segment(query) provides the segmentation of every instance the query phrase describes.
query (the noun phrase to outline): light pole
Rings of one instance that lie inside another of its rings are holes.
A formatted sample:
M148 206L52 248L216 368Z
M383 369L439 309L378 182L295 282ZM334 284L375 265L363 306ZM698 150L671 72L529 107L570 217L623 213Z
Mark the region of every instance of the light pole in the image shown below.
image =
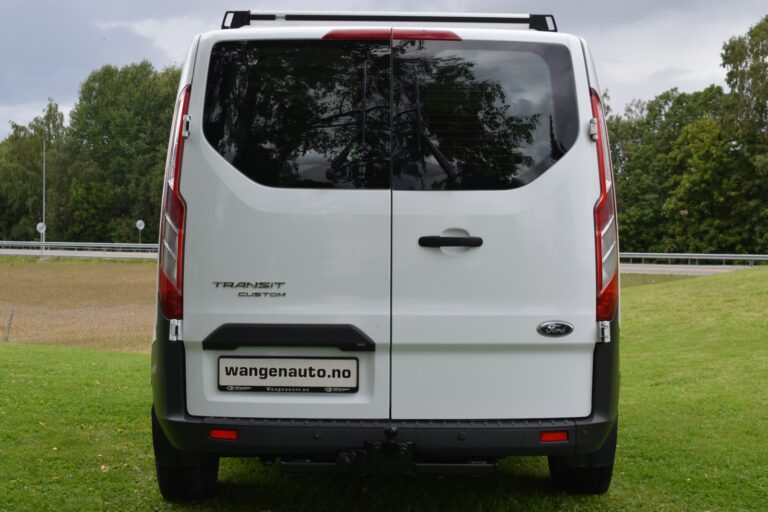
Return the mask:
M42 167L42 222L38 223L36 227L37 231L40 233L41 241L41 259L44 254L45 234L46 230L45 217L46 195L46 137L44 133L43 138Z
M46 205L46 137L44 133L43 142L43 164L42 169L43 173L42 192L42 222L45 228L46 217L45 213ZM43 245L45 242L45 229L43 228L42 237Z

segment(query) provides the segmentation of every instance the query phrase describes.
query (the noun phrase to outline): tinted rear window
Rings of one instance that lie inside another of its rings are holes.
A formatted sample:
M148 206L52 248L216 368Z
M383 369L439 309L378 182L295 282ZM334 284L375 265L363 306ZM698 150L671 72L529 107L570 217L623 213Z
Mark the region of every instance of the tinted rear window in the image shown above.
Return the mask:
M219 43L213 46L207 83L204 117L204 133L210 144L231 164L248 177L264 185L286 187L390 188L389 131L390 55L388 42L335 41L236 41Z
M283 187L386 188L418 190L467 190L510 189L529 183L553 165L575 142L578 130L574 77L569 49L561 45L511 42L394 41L392 46L387 42L345 41L238 41L218 43L213 47L206 91L203 132L211 145L240 172L263 185Z
M394 57L393 129L394 143L393 187L397 189L437 190L502 189L514 188L530 182L554 164L575 142L578 129L577 105L573 72L569 49L560 45L511 42L396 41L393 49Z

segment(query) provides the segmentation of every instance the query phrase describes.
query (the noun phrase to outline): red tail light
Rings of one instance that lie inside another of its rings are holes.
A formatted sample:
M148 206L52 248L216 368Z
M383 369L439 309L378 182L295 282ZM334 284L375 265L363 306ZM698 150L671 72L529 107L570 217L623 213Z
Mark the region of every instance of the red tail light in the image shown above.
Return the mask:
M159 263L159 281L158 285L160 305L165 316L170 319L181 319L183 315L182 299L185 204L179 190L181 165L186 134L185 119L188 112L190 92L190 87L188 84L182 91L177 101L174 113L165 172L160 232Z
M614 180L606 125L598 91L591 89L591 100L593 116L597 123L596 137L600 188L600 195L594 209L596 246L597 276L597 298L596 311L597 321L609 321L613 319L616 310L618 299L618 268L619 262L618 235Z

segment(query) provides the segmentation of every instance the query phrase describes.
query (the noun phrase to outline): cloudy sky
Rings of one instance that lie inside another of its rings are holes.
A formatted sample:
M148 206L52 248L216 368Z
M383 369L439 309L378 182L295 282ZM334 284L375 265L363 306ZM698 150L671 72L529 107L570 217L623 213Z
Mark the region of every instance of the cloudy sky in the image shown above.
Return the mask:
M634 98L648 99L674 86L686 91L701 89L711 83L723 83L724 71L720 66L720 50L723 42L733 35L742 34L768 12L765 0L649 0L643 2L619 0L572 1L428 0L417 2L402 0L268 0L253 5L263 10L328 10L500 12L554 13L560 30L586 37L598 67L602 87L609 89L615 111ZM79 85L91 71L105 64L122 65L147 59L159 67L180 62L194 33L218 28L225 8L248 8L241 2L230 3L207 0L133 0L129 2L97 0L0 0L0 61L3 67L0 77L0 138L8 134L8 121L26 123L41 112L50 96L67 112L76 101Z

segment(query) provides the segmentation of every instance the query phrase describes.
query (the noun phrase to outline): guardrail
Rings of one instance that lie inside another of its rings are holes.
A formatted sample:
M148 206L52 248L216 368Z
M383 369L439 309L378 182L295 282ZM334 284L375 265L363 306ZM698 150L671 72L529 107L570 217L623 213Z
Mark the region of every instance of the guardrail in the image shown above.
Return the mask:
M734 264L746 263L753 266L756 262L768 262L768 254L718 254L696 253L650 253L628 252L620 252L620 259L629 263L639 259L641 263L657 263L661 261L669 263L676 262L686 262L689 264L699 264L699 262L709 262L716 261L720 262L725 266L727 263Z
M0 241L0 249L36 250L51 251L88 251L117 252L132 252L157 253L158 249L158 243L101 243L79 242L48 242L42 243L38 241Z
M744 264L753 265L757 263L768 262L768 254L717 254L695 253L656 253L620 252L621 260L630 263L640 261L640 263L678 262L692 264L698 264L702 262L720 262L724 265L729 264ZM158 243L102 243L80 242L45 242L42 246L43 252L60 251L82 252L127 253L139 253L156 254L158 250ZM5 249L41 252L41 241L0 241L0 254Z

